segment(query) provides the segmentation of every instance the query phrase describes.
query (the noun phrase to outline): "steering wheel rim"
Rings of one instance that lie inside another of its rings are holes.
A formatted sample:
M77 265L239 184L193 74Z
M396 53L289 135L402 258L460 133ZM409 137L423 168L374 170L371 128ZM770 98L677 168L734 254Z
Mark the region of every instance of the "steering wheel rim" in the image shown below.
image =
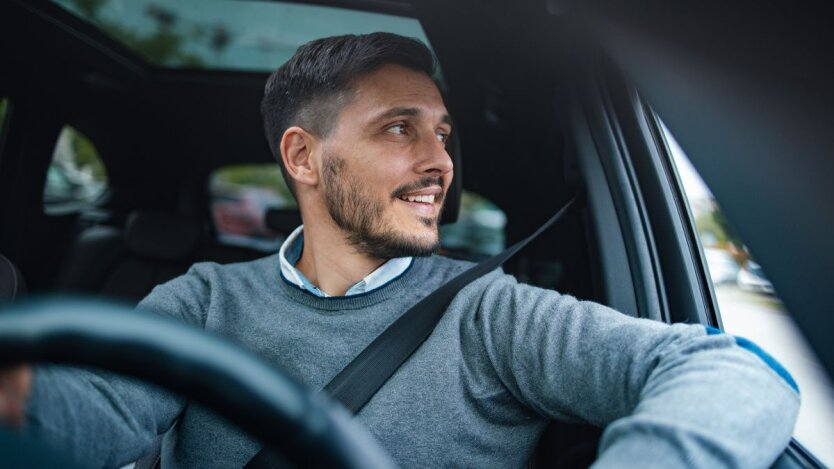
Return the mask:
M0 311L0 366L47 361L53 363L96 367L139 378L163 387L210 408L299 466L354 468L394 468L390 459L366 430L354 422L347 411L320 394L310 391L263 359L221 337L168 317L118 304L72 298L28 300Z

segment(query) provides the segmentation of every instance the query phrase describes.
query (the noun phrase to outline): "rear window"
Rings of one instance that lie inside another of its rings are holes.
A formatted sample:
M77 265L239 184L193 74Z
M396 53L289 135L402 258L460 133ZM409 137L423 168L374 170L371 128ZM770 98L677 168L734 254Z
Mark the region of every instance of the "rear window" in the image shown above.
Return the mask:
M441 226L441 241L445 254L455 257L460 257L471 260L483 258L502 252L505 246L505 228L508 217L493 203L479 194L464 190L461 196L461 205L457 223Z
M266 224L266 214L269 209L295 210L297 205L283 179L279 166L274 164L254 164L229 166L217 169L211 175L209 181L209 190L211 197L211 210L212 218L220 243L248 247L266 251L276 251L288 233L280 233L270 230Z

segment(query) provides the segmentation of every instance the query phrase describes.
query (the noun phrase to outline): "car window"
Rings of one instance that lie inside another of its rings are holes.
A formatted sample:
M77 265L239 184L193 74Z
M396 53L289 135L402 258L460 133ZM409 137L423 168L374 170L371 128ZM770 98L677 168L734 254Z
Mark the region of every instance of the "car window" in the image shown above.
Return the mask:
M228 166L216 169L209 177L209 192L211 196L211 214L219 243L253 248L269 252L277 250L294 225L288 226L282 231L274 231L266 225L266 213L272 209L291 212L297 210L297 204L286 185L277 163ZM463 190L458 221L454 224L441 226L442 253L457 257L478 258L498 253L505 249L504 231L507 217L496 205L480 195Z
M95 146L86 136L71 126L65 125L61 131L53 151L52 160L48 168L44 190L44 208L47 213L58 211L74 210L79 209L99 201L108 186L108 179L105 167Z
M226 244L248 247L269 252L277 250L288 233L274 232L266 226L266 214L269 209L295 209L297 205L282 176L279 166L274 164L252 164L228 166L217 169L209 176L209 190L211 197L211 214L219 242Z
M441 226L441 240L443 249L449 254L471 259L477 259L499 253L505 248L505 229L507 217L495 204L482 196L473 192L463 190L461 196L461 204L457 223Z
M794 434L795 439L825 465L834 466L834 395L832 382L779 297L776 289L723 212L714 197L668 129L663 125L663 130L680 181L683 187L707 265L708 274L713 284L721 324L726 332L753 340L785 366L798 383L802 397L799 419Z
M344 34L359 34L380 31L394 32L428 42L419 22L412 18L325 6L272 1L182 0L175 2L161 2L156 0L52 0L56 4L94 26L153 65L167 68L272 71L279 64L286 62L300 45L320 37Z

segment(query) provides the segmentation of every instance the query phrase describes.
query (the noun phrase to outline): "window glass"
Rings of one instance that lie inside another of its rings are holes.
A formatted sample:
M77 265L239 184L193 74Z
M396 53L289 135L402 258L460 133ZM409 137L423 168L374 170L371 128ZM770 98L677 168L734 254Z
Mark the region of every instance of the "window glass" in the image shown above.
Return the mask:
M280 2L211 0L52 0L58 5L91 24L153 65L174 68L270 71L288 59L300 45L316 38L334 35L368 33L378 31L386 31L417 38L429 44L418 21L411 18L322 6Z
M277 163L227 166L215 170L209 178L209 190L212 198L211 211L219 241L226 244L242 246L268 251L276 251L290 231L296 227L297 205L285 183ZM440 227L444 254L469 258L477 258L497 253L504 249L504 227L506 223L506 215L488 200L474 193L463 191L458 223ZM283 229L277 232L266 225L267 212L272 209L286 214Z
M47 171L47 177L44 190L44 204L47 211L58 209L74 208L95 202L103 195L108 186L108 180L105 168L94 145L86 136L70 126L64 126L60 134L53 152L52 160Z
M296 202L285 183L278 165L274 164L255 164L228 166L215 170L209 178L209 188L212 199L211 210L213 220L220 242L268 251L275 251L289 232L281 233L269 229L266 224L266 214L269 209L296 209Z
M697 229L710 277L713 283L723 328L727 332L753 340L785 366L797 382L802 394L800 413L794 437L798 441L825 465L834 466L834 406L834 386L785 307L763 269L756 261L721 210L714 197L668 129L663 126L664 132Z

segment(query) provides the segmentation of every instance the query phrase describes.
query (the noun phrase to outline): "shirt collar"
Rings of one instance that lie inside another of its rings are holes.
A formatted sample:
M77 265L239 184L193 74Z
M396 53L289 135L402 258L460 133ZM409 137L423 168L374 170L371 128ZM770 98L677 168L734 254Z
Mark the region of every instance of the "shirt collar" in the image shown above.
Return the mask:
M292 232L283 243L279 251L279 256L281 272L284 278L294 285L320 297L325 297L329 296L314 285L298 270L294 267L301 255L303 247L303 224ZM381 287L398 277L410 267L413 261L413 257L391 258L347 290L344 296L349 296L372 291Z

